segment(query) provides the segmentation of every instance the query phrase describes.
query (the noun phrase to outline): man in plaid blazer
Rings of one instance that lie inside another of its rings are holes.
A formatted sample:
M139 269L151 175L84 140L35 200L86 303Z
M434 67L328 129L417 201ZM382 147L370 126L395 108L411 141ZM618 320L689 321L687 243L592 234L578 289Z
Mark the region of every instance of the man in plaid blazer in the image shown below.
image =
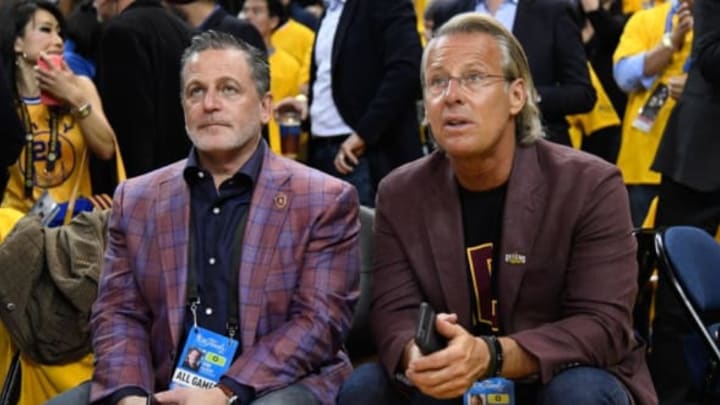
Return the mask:
M357 297L359 257L358 195L351 185L271 153L261 137L261 127L272 111L267 64L256 51L228 36L210 31L197 36L183 57L182 98L187 130L194 147L189 158L121 184L116 191L109 227L108 249L91 322L96 363L90 394L90 403L145 404L150 393L159 403L196 404L262 403L333 404L339 387L352 369L342 345L350 326L353 305ZM221 325L217 333L233 336L224 330L225 317L216 322L211 318L228 306L227 299L212 306L218 295L234 296L227 281L214 289L217 277L230 279L236 270L239 321L237 333L239 352L216 388L179 388L166 391L193 318L188 307L188 275L194 271L198 286L197 324ZM237 212L247 212L238 268L231 268L231 252L237 250L236 228L244 219ZM198 208L209 198L212 202L204 212ZM207 246L210 239L217 239L217 246Z

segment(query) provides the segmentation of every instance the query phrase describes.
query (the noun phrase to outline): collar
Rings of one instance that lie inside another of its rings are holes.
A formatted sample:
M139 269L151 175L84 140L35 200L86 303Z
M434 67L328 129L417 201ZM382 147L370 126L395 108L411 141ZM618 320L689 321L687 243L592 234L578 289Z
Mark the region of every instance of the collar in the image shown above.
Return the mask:
M326 10L328 11L332 11L336 9L338 7L345 4L347 0L323 0L324 5Z
M250 180L253 185L257 183L267 147L265 140L261 139L256 149L245 164L232 176L232 179L239 180L244 178ZM210 177L210 173L200 166L195 147L192 147L187 160L186 166L183 172L183 176L187 184L191 186Z

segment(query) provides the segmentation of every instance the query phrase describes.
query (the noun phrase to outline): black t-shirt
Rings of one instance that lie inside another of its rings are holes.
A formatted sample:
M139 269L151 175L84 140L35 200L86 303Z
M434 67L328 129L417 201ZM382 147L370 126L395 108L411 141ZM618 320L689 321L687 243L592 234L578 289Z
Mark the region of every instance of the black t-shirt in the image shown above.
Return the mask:
M507 185L503 185L494 189L480 192L468 191L458 184L461 206L468 279L471 301L470 301L473 328L471 332L475 335L492 334L499 332L499 327L497 309L497 267L492 264L497 263L498 249L501 238L503 211Z

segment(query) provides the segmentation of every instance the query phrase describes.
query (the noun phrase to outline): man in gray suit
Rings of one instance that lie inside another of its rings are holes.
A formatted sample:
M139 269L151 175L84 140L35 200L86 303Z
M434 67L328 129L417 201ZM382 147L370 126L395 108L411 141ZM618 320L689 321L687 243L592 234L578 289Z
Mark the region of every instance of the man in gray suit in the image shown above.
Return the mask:
M657 402L644 359L644 345L636 340L632 328L632 308L637 290L637 269L627 195L618 169L600 159L544 140L528 61L517 39L492 18L477 14L460 14L446 23L426 47L421 67L426 115L441 150L399 168L380 182L375 219L375 259L371 321L382 365L372 364L359 367L341 391L340 403L429 403L458 404L475 381L500 376L516 380L516 404L653 404ZM414 340L418 307L425 300L439 313L433 325L449 344L435 353L422 354ZM409 396L405 398L390 380L407 381Z

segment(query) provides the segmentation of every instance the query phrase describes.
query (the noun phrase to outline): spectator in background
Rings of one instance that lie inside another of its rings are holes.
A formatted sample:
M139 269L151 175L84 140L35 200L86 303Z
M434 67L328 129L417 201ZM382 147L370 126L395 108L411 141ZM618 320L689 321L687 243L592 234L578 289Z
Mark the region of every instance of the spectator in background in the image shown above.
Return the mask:
M685 88L668 121L653 164L653 169L662 175L658 193L659 198L655 226L691 225L702 228L714 236L720 222L720 105L720 0L696 0L693 12L694 20L694 38L691 63ZM653 332L653 349L650 356L650 365L661 402L697 400L699 392L689 391L688 371L683 348L684 336L692 329L680 303L676 300L668 281L661 275L657 291Z
M24 143L25 135L22 125L17 114L13 93L10 86L11 82L6 71L6 64L4 63L2 54L0 54L0 122L3 126L0 130L0 190L5 190L9 176L8 167L12 165L17 159ZM0 196L0 203L2 203L2 199L3 192Z
M190 25L195 28L202 31L213 30L230 34L236 38L242 40L266 53L266 47L265 42L256 28L249 22L231 15L213 0L166 0L167 3L171 4Z
M319 18L310 12L305 9L297 0L281 0L289 15L292 19L299 22L311 30L316 31L318 27L319 22Z
M246 0L243 9L243 15L260 32L268 50L271 79L270 84L270 90L274 100L280 100L301 94L303 86L307 87L307 77L302 76L302 67L298 60L283 49L275 47L272 42L273 34L283 21L287 21L286 10L280 0ZM269 132L269 145L273 151L280 154L282 152L281 147L280 131L276 120L273 116L268 124Z
M101 38L101 53L98 62L98 83L109 121L115 131L129 177L140 175L187 156L191 145L185 134L179 89L180 59L183 51L190 42L192 28L165 9L159 0L94 0L98 15L105 22Z
M422 49L416 28L414 7L410 0L334 0L328 7L318 30L318 37L313 52L313 66L310 83L311 93L309 108L310 132L308 163L312 166L346 180L355 185L359 192L361 204L374 207L375 190L380 180L392 169L421 155L419 129L416 106L418 91L419 65ZM290 104L307 113L307 103L296 99L287 99L278 103L277 111Z
M670 113L682 91L686 76L685 70L691 47L693 16L691 10L692 0L672 0L653 8L636 12L627 23L613 57L614 63L614 76L618 84L628 95L628 103L623 120L621 144L617 163L622 173L629 192L633 224L637 227L641 226L652 200L656 196L661 175L651 170L651 165Z
M25 133L32 136L25 139L25 146L10 172L9 182L4 190L2 205L27 213L46 191L55 203L67 202L73 195L87 197L93 194L88 166L86 161L90 153L106 161L115 155L115 135L106 118L95 86L89 78L73 74L65 62L55 65L50 58L62 55L64 18L54 4L44 0L20 0L6 3L0 13L0 51L8 76L6 84L11 89ZM46 64L49 68L39 68L40 63Z
M586 57L578 26L573 18L574 10L568 2L549 0L521 1L509 0L454 0L444 8L441 15L450 16L463 12L476 11L493 16L515 35L527 53L534 82L539 96L538 103L543 121L547 128L547 137L554 142L571 146L566 116L591 111L596 101L596 95L590 79ZM435 26L442 25L445 21L441 19L435 19Z

